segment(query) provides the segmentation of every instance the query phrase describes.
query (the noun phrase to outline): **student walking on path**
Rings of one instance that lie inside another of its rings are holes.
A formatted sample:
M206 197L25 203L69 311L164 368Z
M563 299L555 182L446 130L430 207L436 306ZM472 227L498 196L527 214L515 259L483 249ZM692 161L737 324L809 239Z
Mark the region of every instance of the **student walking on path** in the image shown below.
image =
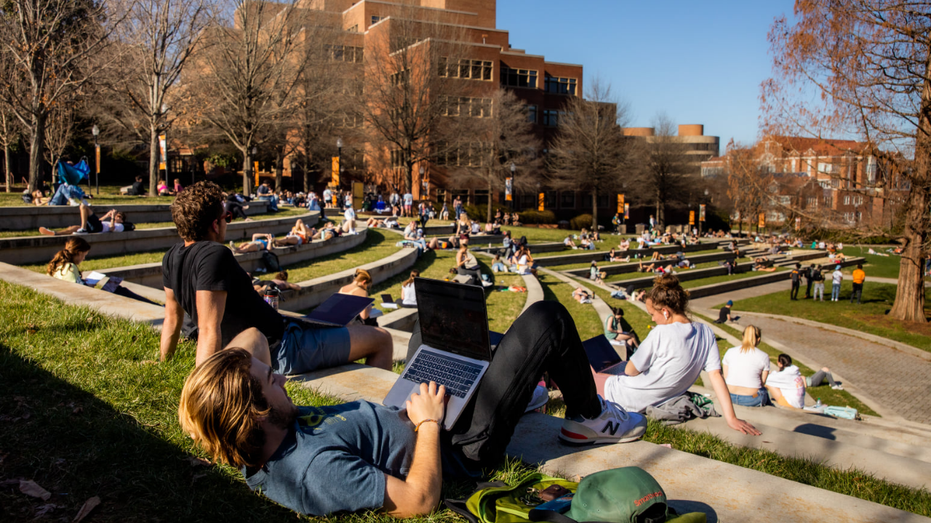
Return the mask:
M795 266L791 273L791 283L790 300L797 301L797 298L800 287L801 273L800 269L801 265L797 262Z
M861 302L862 292L866 276L862 268L862 264L858 264L856 269L852 272L853 289L849 303L853 303L854 296L856 297L858 306Z
M831 301L835 302L839 300L841 285L843 278L843 274L841 271L841 265L837 265L834 272L832 274L832 297Z

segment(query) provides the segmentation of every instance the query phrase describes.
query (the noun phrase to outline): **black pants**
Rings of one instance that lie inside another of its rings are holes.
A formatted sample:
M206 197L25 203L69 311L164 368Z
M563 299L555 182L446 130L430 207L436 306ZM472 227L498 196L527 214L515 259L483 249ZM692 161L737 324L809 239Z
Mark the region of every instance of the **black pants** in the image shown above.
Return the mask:
M813 283L813 281L811 280L807 280L806 283L806 292L805 299L807 299L811 298L811 291Z
M800 282L792 282L792 285L790 293L790 299L793 300L797 300L798 293L800 288Z
M243 209L243 206L237 202L233 202L227 201L225 205L228 212L232 213L233 218L241 218L245 219L247 217Z
M443 433L443 445L477 467L493 465L501 459L518 423L530 400L536 385L545 371L561 389L567 409L566 417L580 415L590 418L599 416L601 409L590 365L574 322L566 309L560 303L545 301L534 304L514 322L498 345L488 369L470 402L451 431ZM408 361L422 343L418 322L409 344Z
M853 288L850 300L851 304L856 296L857 304L861 304L861 300L863 287L863 283L853 283L851 288Z

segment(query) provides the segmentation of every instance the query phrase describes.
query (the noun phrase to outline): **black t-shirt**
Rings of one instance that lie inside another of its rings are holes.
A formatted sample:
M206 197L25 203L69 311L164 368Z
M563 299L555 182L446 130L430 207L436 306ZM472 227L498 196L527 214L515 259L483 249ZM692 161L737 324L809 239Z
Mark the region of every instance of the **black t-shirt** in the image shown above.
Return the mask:
M720 309L718 321L723 323L723 322L727 321L729 315L731 311L731 307L729 306L725 306Z
M144 187L143 182L137 181L132 184L131 193L133 195L144 195L146 191Z
M811 279L815 282L819 282L824 281L824 277L821 271L822 270L812 270L812 274Z
M253 288L250 278L240 266L229 249L219 243L208 241L200 241L186 247L181 243L175 245L163 257L162 267L164 287L172 289L178 302L197 325L196 292L200 290L227 292L225 311L221 324L221 343L224 347L237 335L249 327L256 327L272 342L280 340L284 330L284 321L280 314L263 300Z

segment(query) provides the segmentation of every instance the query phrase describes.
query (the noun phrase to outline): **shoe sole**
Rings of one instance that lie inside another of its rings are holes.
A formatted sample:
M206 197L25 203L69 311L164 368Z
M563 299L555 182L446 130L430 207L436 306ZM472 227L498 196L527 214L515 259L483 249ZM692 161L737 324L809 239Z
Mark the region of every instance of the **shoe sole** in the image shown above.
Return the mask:
M609 437L587 438L583 440L579 439L571 439L565 434L574 434L578 436L585 437L566 430L565 428L561 428L559 438L563 443L572 446L583 446L606 443L626 443L635 441L641 439L644 435L646 431L646 423L635 428L641 429L637 434L633 434L620 438Z

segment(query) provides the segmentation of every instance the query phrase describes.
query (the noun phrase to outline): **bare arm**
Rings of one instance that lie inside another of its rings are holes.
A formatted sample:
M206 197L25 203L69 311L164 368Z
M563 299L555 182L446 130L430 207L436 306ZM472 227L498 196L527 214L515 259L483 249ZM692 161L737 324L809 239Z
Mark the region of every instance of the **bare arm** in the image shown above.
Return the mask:
M196 305L198 317L198 339L195 365L199 365L222 348L221 322L225 312L225 304L227 295L227 291L196 291Z
M743 420L738 419L735 414L728 389L720 370L715 370L708 373L718 401L721 405L724 417L731 428L742 433L755 436L762 434L753 425Z
M439 503L442 477L439 436L445 408L445 387L432 383L420 385L420 394L413 394L406 405L409 418L414 425L419 427L410 471L405 480L386 475L386 487L384 508L387 513L395 517L404 518L430 513Z
M640 372L631 361L627 361L625 368L625 375L633 377L639 375Z
M162 327L160 345L160 361L168 361L172 357L176 349L180 334L184 313L183 309L177 301L172 289L166 287L164 290L166 295L165 312L165 318Z

